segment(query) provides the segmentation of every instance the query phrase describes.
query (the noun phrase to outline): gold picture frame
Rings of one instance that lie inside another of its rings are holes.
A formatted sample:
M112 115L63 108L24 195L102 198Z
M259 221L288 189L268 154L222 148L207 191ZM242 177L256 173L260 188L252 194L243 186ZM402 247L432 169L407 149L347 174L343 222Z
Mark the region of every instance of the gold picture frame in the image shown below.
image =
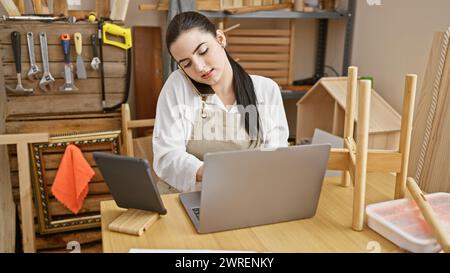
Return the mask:
M92 133L58 135L50 136L49 142L45 143L30 143L33 173L33 183L35 204L38 221L38 232L41 234L46 234L98 227L101 225L101 218L99 212L84 213L81 215L67 214L63 216L56 216L52 214L52 210L50 204L50 182L46 177L46 163L44 159L44 155L59 154L63 154L66 148L70 144L74 144L84 152L87 151L92 152L97 151L110 152L116 154L120 154L121 131L108 131Z

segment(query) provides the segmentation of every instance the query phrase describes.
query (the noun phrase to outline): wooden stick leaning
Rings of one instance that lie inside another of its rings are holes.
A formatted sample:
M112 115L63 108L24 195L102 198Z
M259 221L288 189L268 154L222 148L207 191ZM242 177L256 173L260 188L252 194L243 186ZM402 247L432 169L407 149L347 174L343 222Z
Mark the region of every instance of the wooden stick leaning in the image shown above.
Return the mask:
M407 178L407 187L413 198L418 206L426 221L431 227L438 242L441 246L443 251L450 254L450 240L449 236L446 232L433 210L427 199L413 178Z

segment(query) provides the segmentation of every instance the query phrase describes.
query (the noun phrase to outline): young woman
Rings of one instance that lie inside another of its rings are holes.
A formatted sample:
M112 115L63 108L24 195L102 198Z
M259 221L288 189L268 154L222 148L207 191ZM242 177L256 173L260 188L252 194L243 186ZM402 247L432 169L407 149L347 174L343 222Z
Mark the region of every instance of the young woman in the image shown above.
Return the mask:
M207 152L212 152L259 148L266 149L286 146L289 133L279 86L272 80L261 76L249 75L226 51L226 38L223 32L204 16L196 12L185 12L174 17L168 27L166 35L166 44L169 52L180 68L170 75L165 83L158 99L153 141L154 160L153 167L159 177L180 191L191 191L199 188L203 173L203 157Z

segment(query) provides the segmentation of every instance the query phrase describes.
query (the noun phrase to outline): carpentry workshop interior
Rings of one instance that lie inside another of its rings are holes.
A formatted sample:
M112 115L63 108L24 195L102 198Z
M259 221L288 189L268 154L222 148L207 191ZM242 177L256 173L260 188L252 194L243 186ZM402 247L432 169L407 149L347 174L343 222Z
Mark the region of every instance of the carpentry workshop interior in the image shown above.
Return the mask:
M140 0L0 0L0 253L143 253L171 251L294 252L338 252L429 253L450 252L450 110L450 45L450 0Z

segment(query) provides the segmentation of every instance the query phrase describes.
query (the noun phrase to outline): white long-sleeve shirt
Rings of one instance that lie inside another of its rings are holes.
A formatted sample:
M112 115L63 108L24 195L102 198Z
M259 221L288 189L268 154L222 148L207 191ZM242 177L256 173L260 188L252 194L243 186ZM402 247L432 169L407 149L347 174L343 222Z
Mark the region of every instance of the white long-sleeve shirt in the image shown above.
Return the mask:
M181 191L190 191L195 190L196 174L203 162L196 157L186 151L186 146L190 138L194 124L194 113L201 108L201 98L193 89L180 70L176 70L169 77L165 83L158 99L153 137L153 148L154 156L153 167L157 175L172 186ZM289 131L280 90L278 85L272 79L254 75L250 75L253 82L258 103L257 107L260 115L262 139L261 149L268 149L288 146ZM237 112L236 104L228 111L217 95L208 96L206 105L215 105L229 112Z

